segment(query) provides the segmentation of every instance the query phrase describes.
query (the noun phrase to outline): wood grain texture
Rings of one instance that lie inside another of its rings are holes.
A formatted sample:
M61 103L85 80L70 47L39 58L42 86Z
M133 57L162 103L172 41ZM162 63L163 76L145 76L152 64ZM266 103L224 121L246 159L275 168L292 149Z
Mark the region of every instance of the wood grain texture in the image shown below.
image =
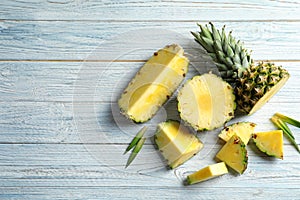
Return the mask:
M247 147L249 155L249 164L246 173L240 176L232 172L227 175L196 185L187 187L182 184L187 175L209 164L215 163L214 156L224 143L216 137L221 128L213 131L196 133L204 144L204 149L185 164L174 170L167 170L164 161L152 143L151 139L156 129L157 123L168 118L179 119L174 98L169 101L152 120L146 123L149 129L145 146L129 168L123 170L128 155L122 155L128 143L142 125L133 123L121 116L116 101L128 82L153 52L167 44L176 42L183 46L191 62L190 70L186 78L212 70L216 74L216 69L209 58L193 40L190 32L198 29L195 22L206 23L211 20L218 27L225 25L238 39L242 39L247 47L253 50L253 57L257 60L272 60L284 66L292 76L283 89L278 93L260 110L251 116L239 116L227 124L239 121L252 121L258 124L256 131L267 131L275 128L269 119L275 112L282 112L300 120L300 89L299 85L300 75L299 67L300 61L300 3L296 0L282 1L256 0L252 1L166 0L149 1L145 0L126 1L94 0L55 0L43 1L39 0L19 1L1 0L0 6L0 199L169 199L300 199L300 158L298 153L285 137L284 140L284 160L273 159L262 153L251 142ZM299 144L300 139L299 130L291 127Z
M198 31L199 27L193 22L107 22L63 21L7 21L0 22L0 42L2 46L0 50L1 60L68 60L74 61L91 60L143 60L153 53L154 50L161 48L165 45L176 42L185 47L190 48L196 48L198 45L194 42L190 31ZM238 39L242 39L245 43L246 47L253 50L253 58L260 60L299 60L300 54L299 46L300 42L300 22L254 22L250 21L244 22L216 22L215 25L220 28L226 23L228 32L233 29L233 35Z

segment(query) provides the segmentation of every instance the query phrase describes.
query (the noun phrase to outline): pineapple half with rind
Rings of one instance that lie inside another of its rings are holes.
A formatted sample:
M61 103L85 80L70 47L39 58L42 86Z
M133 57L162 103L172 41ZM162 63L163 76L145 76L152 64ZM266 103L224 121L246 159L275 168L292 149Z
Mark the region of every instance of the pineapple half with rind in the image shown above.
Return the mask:
M159 150L163 156L167 161L168 165L172 170L188 160L201 150L203 148L203 144L194 134L190 132L188 128L184 126L177 121L172 120L168 120L168 121L160 123L158 127L157 131L154 137L154 141L156 144Z
M257 66L251 65L247 70L243 72L241 77L237 82L235 90L237 103L240 109L241 110L250 115L257 111L259 109L273 96L282 88L289 78L289 73L284 69L280 66L277 66L272 63L267 63L261 62Z
M248 155L247 151L246 146L239 136L235 135L233 135L228 141L217 154L216 158L224 162L230 167L236 171L241 174L247 169L248 161Z
M183 86L179 91L177 99L178 99L178 110L180 113L181 118L198 131L205 130L211 130L222 126L228 121L234 117L235 103L235 98L234 94L232 87L228 83L224 81L219 77L211 73L207 73L200 76L196 76L186 82Z
M256 126L256 124L251 122L236 122L238 123L231 124L231 125L224 128L218 136L223 140L226 142L235 134L239 136L243 142L247 145L253 134Z
M162 49L158 50L143 66L127 86L118 102L120 108L122 113L129 118L138 123L144 122L152 118L159 109L171 96L183 80L188 70L189 61L187 57L184 56L184 51L182 47L176 44L168 45Z
M273 156L280 159L283 159L283 131L281 130L274 130L272 131L262 132L258 132L253 134L252 138L259 150L265 153L270 156Z
M223 79L231 84L235 87L236 100L240 110L245 113L251 115L259 109L280 90L289 78L288 72L280 66L277 66L272 63L260 63L256 66L254 63L250 53L244 46L240 40L236 40L232 35L232 33L226 34L224 25L222 30L217 30L212 23L209 23L211 28L206 25L205 26L198 24L200 28L200 32L192 32L195 40L198 43L204 48L211 57L217 66L221 76Z

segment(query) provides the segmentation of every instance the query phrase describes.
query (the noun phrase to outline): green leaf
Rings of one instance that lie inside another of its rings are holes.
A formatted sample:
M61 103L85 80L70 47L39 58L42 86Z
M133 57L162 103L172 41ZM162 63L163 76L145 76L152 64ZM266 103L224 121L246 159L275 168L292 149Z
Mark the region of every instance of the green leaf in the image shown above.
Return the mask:
M208 28L201 26L203 25L197 24L200 28L201 30L201 35L206 36L204 37L208 38L212 40L212 36L210 31L208 30L210 29L206 29Z
M282 121L282 120L275 116L274 115L271 119L272 122L279 128L283 131L283 132L288 138L295 147L300 154L300 150L298 144L297 144L293 135L291 131L288 127L285 122Z
M147 129L147 128L145 125L136 135L132 140L126 149L124 153L125 154L133 148L139 141L143 136Z
M284 115L280 113L275 113L275 116L279 118L283 121L299 128L300 128L300 122L294 119Z
M137 144L130 155L127 161L125 168L126 168L130 165L137 155L141 149L145 142L146 138L141 138L138 142Z

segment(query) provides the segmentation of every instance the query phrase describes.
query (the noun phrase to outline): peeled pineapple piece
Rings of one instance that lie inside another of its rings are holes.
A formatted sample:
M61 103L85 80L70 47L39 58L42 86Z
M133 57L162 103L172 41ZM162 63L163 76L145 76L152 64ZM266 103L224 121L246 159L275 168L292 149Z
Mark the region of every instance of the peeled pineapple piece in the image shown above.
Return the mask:
M207 166L208 167L203 168L196 172L187 176L187 183L190 184L188 185L193 184L208 180L224 174L228 173L228 171L225 163L224 162L220 162L220 163L215 164Z
M239 136L243 142L247 145L254 132L254 130L256 126L256 124L251 122L238 122L224 128L218 136L226 142L235 134Z
M270 156L273 156L280 159L283 159L283 131L281 130L275 130L271 131L254 133L252 137L254 142L258 148L259 149L263 152Z
M227 165L236 171L241 174L246 170L248 162L248 156L246 146L239 136L235 135L233 135L228 141L217 154L216 157L217 158L222 161L226 163L226 165Z
M225 122L233 118L234 117L235 103L235 97L233 93L233 88L226 82L217 76L213 74L202 74L204 75L194 77L190 80L188 80L180 90L178 96L178 109L180 113L181 118L189 124L196 130L211 130L223 126Z
M152 118L152 117L159 109L170 97L183 80L188 70L188 66L189 62L188 58L183 55L184 51L178 44L173 44L165 47L157 52L148 60L131 81L121 96L118 102L121 112L129 118L136 122L144 122Z
M167 160L169 167L173 169L182 164L193 156L201 150L203 146L202 142L193 134L187 128L182 125L177 121L169 120L158 125L158 129L155 135L155 143L165 159Z

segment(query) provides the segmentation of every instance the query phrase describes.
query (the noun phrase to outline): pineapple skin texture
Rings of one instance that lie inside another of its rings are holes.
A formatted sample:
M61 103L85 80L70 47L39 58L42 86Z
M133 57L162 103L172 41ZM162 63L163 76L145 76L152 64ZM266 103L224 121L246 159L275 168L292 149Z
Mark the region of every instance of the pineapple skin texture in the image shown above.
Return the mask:
M243 72L242 77L238 81L235 89L236 97L236 101L238 105L240 110L250 115L257 111L259 109L274 95L281 89L288 79L290 75L287 71L280 66L277 66L271 63L265 63L261 62L256 66L254 65L250 66L247 70Z
M228 171L225 163L224 162L220 162L220 163L215 164L207 166L208 167L203 168L196 172L187 176L187 182L189 185L205 181L225 174L229 172Z
M200 151L203 147L203 143L193 134L188 130L188 128L182 125L177 121L169 120L158 125L158 129L154 137L154 141L162 155L167 161L169 168L173 169L184 163Z
M188 70L189 61L188 58L183 55L184 51L178 44L172 44L165 47L154 53L154 54L143 66L127 86L118 102L122 114L123 114L135 122L140 123L145 122L152 118L159 109L170 97L183 80Z
M224 123L228 121L234 117L234 111L236 108L235 97L233 89L228 83L224 81L219 77L213 74L208 73L200 76L195 76L191 79L187 81L179 91L177 99L178 99L178 111L180 112L180 116L183 120L197 131L208 130L212 130L220 127L224 125Z
M223 140L226 142L235 134L239 136L244 143L245 144L247 145L252 136L253 133L256 126L256 124L251 122L236 122L238 123L231 124L231 125L224 128L218 136Z
M252 138L259 150L265 153L270 156L273 156L280 159L283 159L283 153L284 155L283 146L283 131L281 130L276 130L272 131L262 132L254 133L252 137Z
M235 135L233 135L227 143L223 146L221 150L217 153L216 158L224 162L230 167L240 174L245 173L243 172L247 169L248 161L248 155L247 151L246 146L239 136Z

